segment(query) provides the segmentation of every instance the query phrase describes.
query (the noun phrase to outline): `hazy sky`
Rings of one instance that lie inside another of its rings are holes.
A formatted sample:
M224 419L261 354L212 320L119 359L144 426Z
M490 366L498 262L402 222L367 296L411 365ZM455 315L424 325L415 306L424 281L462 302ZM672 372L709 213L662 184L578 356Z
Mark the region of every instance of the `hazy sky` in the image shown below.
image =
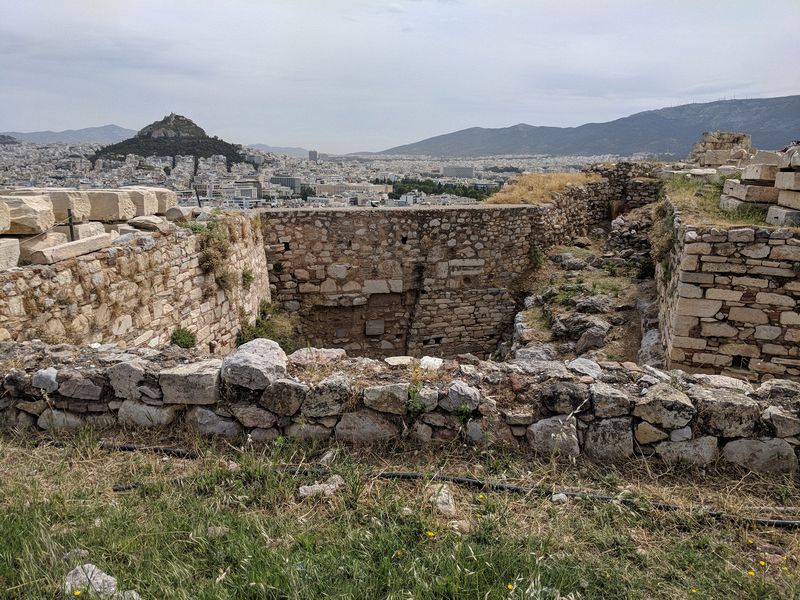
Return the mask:
M80 128L113 123L136 130L172 111L191 117L209 133L233 142L301 146L331 152L377 150L472 126L499 127L520 123L566 126L613 119L651 108L729 98L765 97L800 93L800 75L796 63L800 49L800 1L623 0L528 0L0 0L0 131Z

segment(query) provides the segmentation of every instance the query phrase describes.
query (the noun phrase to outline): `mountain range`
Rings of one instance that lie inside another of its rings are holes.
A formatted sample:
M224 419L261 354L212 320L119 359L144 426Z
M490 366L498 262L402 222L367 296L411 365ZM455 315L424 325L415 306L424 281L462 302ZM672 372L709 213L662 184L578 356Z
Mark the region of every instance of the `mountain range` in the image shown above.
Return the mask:
M695 103L641 112L605 123L590 123L575 127L532 126L524 123L504 128L487 128L475 127L433 137L417 142L388 149L378 154L422 155L450 157L512 154L589 155L612 154L625 156L641 153L684 158L704 131L719 130L751 133L754 147L764 149L779 149L800 137L800 95L782 97L741 100L725 100L707 103Z
M91 127L75 130L24 132L0 132L4 135L8 135L20 141L39 143L65 143L76 144L85 143L112 144L131 137L137 132L112 124L98 127Z
M271 146L266 144L262 144L250 144L248 147L258 150L275 154L282 155L280 154L301 158L307 158L308 154L308 150L298 147L293 147Z

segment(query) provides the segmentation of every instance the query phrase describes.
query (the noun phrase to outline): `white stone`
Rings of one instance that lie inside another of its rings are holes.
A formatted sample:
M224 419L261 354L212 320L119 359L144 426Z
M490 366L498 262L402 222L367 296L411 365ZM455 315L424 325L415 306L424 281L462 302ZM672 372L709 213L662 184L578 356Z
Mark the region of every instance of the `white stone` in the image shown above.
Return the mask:
M259 338L250 341L240 346L231 354L224 359L222 365L222 377L227 383L244 387L253 390L263 390L276 380L286 377L287 356L278 343L268 339Z
M164 404L213 404L217 402L219 394L218 390L219 374L222 361L215 359L208 360L181 365L163 370L159 373L159 380L162 390Z
M50 229L55 223L52 204L47 196L2 196L0 200L7 205L9 211L10 225L5 233L13 235L32 235L41 233Z
M20 243L18 239L14 238L0 238L0 271L12 268L17 266L20 258Z
M66 597L72 598L76 597L74 592L87 593L90 597L95 594L106 597L114 595L117 591L117 580L113 577L103 572L96 566L92 564L84 564L75 568L66 575L63 588Z
M111 245L117 234L105 233L103 234L50 247L45 249L32 252L30 256L30 261L34 264L51 264L100 250Z

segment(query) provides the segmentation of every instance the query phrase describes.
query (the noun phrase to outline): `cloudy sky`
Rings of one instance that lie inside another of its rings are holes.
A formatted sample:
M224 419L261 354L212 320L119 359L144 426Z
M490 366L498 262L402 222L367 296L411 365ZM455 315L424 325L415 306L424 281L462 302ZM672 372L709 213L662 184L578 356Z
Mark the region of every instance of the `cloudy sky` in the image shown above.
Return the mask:
M233 142L301 146L331 152L377 150L472 126L501 127L523 122L535 125L573 126L592 121L606 121L643 110L691 102L800 94L799 56L800 0L673 0L246 0L0 0L0 131L60 130L113 123L136 130L172 111L191 117L208 132Z

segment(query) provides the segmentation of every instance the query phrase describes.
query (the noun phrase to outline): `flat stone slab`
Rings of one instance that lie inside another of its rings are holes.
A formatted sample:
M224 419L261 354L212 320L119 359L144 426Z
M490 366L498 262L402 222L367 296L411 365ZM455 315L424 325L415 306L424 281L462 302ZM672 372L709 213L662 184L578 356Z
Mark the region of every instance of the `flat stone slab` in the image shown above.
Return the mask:
M34 264L51 264L96 251L107 247L111 245L116 236L115 234L106 233L99 235L58 245L31 253L30 258L30 262Z
M0 201L6 204L9 212L10 224L5 233L13 235L35 235L46 231L52 227L55 223L52 204L47 196L43 195L31 196L10 196L0 196Z
M18 239L14 238L2 238L0 241L0 270L5 270L17 266L20 256L20 243Z
M31 255L35 252L53 247L59 245L65 244L69 241L66 234L58 232L51 231L38 235L19 239L19 247L20 251L19 256L23 262L31 262Z
M162 389L164 404L184 404L188 405L213 404L217 402L219 395L218 385L220 378L220 369L223 362L217 358L179 366L163 370L159 374L159 382Z
M73 232L76 240L84 239L90 237L106 233L105 227L99 222L87 222L83 223L78 223L73 225ZM68 225L62 225L53 227L53 232L64 233L67 237L67 241L69 241L70 229Z

